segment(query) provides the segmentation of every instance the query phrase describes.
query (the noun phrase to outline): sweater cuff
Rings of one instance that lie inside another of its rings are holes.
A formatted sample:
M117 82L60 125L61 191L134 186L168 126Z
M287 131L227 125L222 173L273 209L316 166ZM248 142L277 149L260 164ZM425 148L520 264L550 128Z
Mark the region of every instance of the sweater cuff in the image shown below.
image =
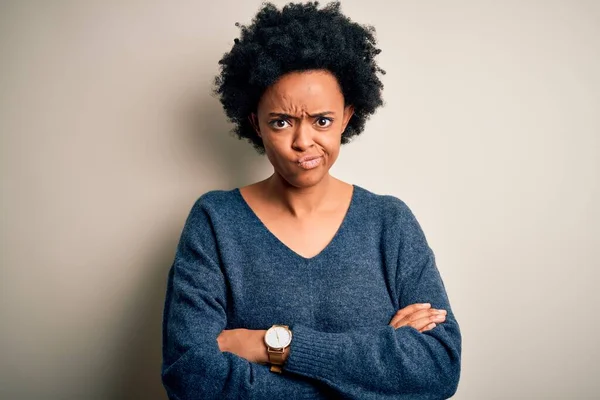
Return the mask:
M343 348L343 343L344 335L337 333L332 333L317 331L300 324L296 324L290 327L292 334L292 341L290 347L290 352L283 368L284 370L306 376L315 378L319 377L333 381L335 378L337 368L337 364L341 359L340 354Z
M326 399L325 395L318 386L318 382L312 382L306 378L283 374L278 374L270 371L270 367L266 365L251 363L251 380L253 380L250 387L246 388L246 393L250 393L249 399L292 399L305 400Z

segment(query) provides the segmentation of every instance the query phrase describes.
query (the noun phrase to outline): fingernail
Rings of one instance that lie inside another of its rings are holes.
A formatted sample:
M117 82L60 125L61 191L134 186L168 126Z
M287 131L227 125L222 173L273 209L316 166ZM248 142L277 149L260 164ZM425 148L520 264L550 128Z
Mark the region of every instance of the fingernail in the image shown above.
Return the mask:
M447 311L445 310L438 310L437 312L440 314L447 314Z
M421 307L425 308L430 306L430 303L423 303L422 302Z

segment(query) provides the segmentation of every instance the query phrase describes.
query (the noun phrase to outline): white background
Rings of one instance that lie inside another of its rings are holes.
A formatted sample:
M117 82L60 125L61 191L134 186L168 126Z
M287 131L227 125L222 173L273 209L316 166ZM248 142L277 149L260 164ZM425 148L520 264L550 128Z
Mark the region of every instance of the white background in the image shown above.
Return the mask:
M240 33L234 22L248 23L259 7L260 1L14 1L0 1L0 168L1 174L0 397L8 399L166 399L160 381L161 317L167 272L185 219L194 201L207 190L237 188L270 175L271 165L248 144L233 137L219 102L209 94L219 60ZM331 174L372 191L396 195L411 207L427 235L463 334L463 367L456 399L571 399L600 397L598 329L600 246L600 1L513 1L481 0L426 1L344 0L342 10L355 21L377 27L386 104L368 123L365 133L343 149Z

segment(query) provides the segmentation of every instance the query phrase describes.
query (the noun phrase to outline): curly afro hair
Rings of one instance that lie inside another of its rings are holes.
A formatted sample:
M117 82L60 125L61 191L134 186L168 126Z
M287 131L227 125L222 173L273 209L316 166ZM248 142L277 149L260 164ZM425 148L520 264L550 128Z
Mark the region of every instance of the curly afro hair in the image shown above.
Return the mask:
M363 131L366 121L383 102L381 95L383 85L376 73L386 74L373 59L382 51L376 47L375 30L372 26L365 26L355 23L341 13L339 2L333 2L320 9L317 1L304 4L290 3L279 10L272 3L265 3L254 18L251 25L247 26L236 23L241 29L241 38L236 38L230 52L225 54L220 61L220 73L215 79L214 94L219 97L229 120L235 124L234 132L240 139L247 139L260 154L266 154L262 140L257 134L249 118L250 114L256 111L259 100L267 88L288 72L321 69L329 70L338 79L344 98L345 104L354 106L354 113L341 137L341 144L349 143L350 139Z

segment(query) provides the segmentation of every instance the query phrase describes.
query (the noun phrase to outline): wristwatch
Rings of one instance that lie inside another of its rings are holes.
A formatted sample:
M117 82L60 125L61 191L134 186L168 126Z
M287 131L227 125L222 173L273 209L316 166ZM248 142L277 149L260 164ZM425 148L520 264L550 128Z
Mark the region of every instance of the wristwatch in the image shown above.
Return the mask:
M277 324L270 327L265 334L264 339L267 349L269 360L271 365L270 370L272 372L281 373L283 364L284 364L283 356L285 349L290 346L292 338L292 332L287 325L277 325Z

